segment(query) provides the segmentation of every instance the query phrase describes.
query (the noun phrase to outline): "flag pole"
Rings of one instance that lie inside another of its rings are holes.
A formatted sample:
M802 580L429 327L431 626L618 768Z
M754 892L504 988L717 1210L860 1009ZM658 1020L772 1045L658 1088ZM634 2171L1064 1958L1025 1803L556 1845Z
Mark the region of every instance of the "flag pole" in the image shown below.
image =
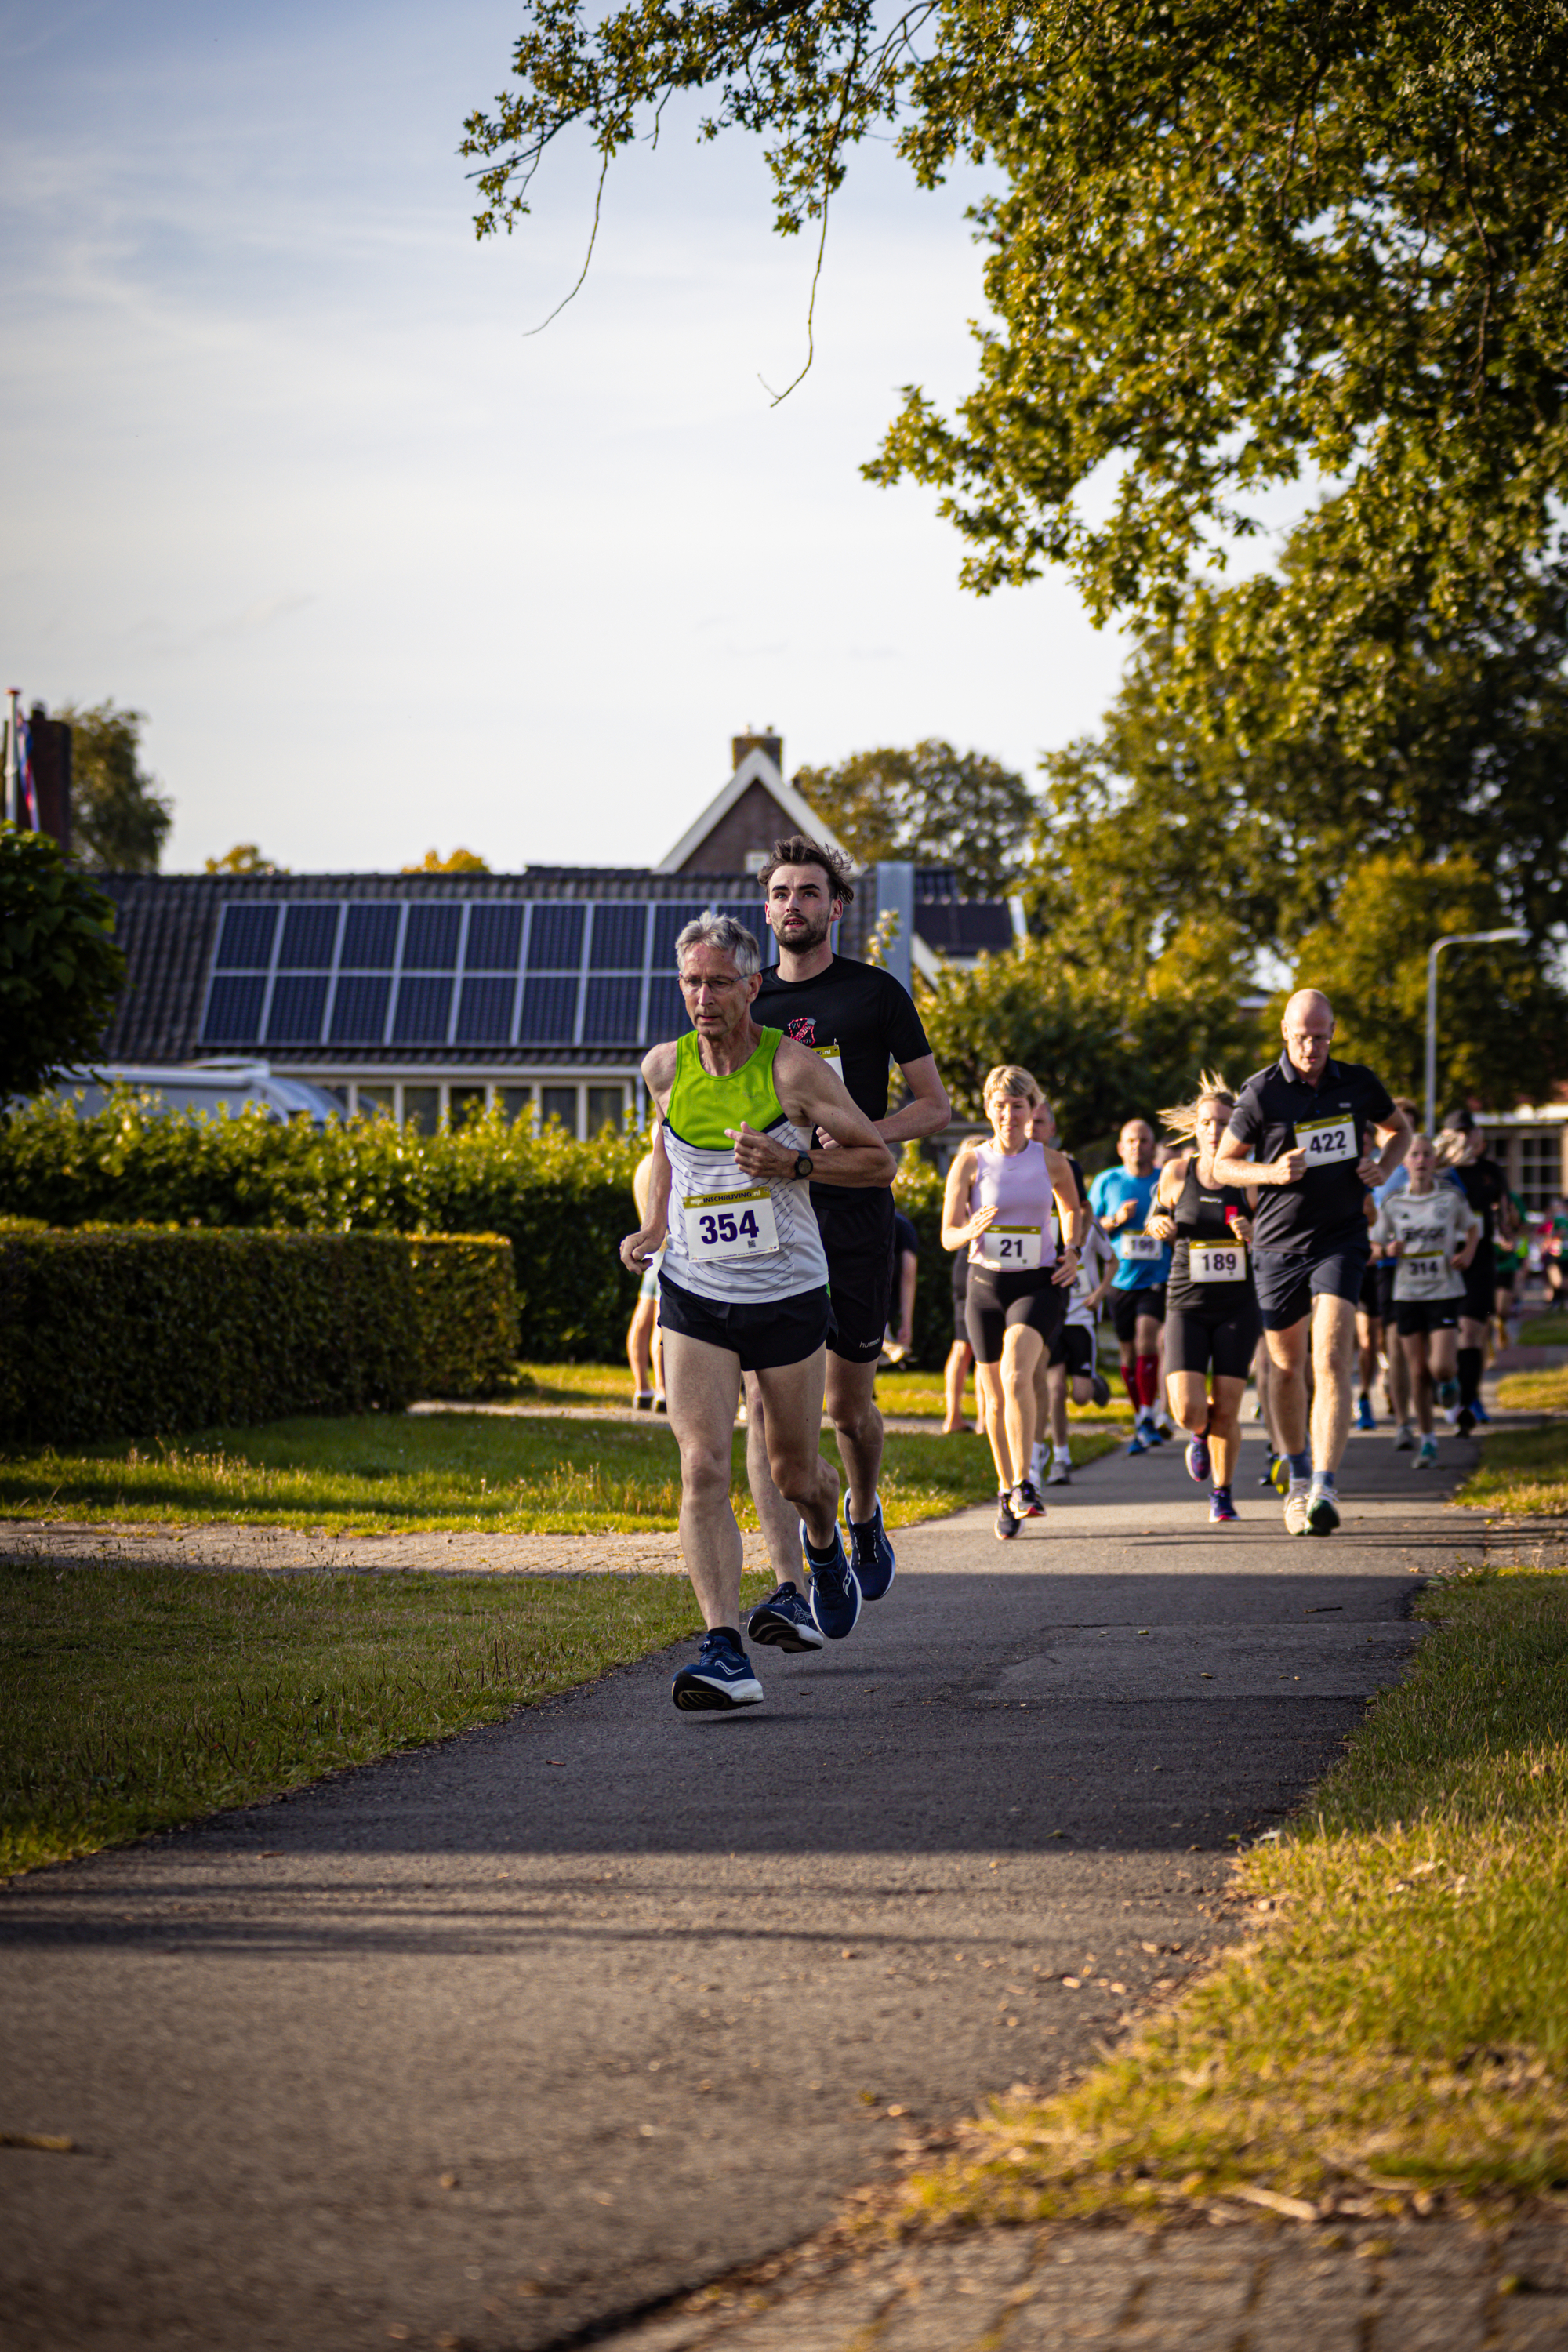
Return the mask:
M7 689L8 715L5 737L5 789L4 817L14 824L19 822L19 784L17 757L17 736L19 689Z

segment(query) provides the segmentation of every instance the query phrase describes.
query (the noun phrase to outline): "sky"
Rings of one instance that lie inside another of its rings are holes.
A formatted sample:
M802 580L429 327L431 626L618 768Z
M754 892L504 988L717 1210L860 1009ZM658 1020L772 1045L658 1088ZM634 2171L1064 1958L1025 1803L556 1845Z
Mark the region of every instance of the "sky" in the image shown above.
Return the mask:
M502 870L534 863L643 864L661 857L729 776L731 735L770 724L784 735L786 770L939 734L1033 775L1040 752L1092 729L1116 688L1125 646L1091 627L1066 576L980 601L957 586L962 545L924 488L875 489L859 476L910 381L950 404L973 382L981 265L963 213L983 181L922 194L884 148L864 152L836 207L818 310L815 369L780 407L768 397L802 362L812 251L773 236L761 148L742 139L699 148L691 109L611 173L598 247L584 289L544 332L531 333L578 274L595 177L585 142L552 154L518 234L479 245L458 142L464 115L505 86L517 0L360 0L221 9L181 0L32 0L0 9L8 128L0 163L0 418L8 527L0 556L0 681L49 705L111 699L146 713L145 758L176 808L164 867L188 870L243 840L294 870L395 867L461 844Z

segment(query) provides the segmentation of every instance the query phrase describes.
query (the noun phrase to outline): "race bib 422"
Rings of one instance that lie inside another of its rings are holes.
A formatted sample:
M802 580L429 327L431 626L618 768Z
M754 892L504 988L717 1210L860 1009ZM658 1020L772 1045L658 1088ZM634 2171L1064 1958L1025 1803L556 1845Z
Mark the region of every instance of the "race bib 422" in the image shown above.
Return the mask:
M1356 1160L1359 1157L1354 1119L1348 1115L1337 1119L1323 1119L1296 1123L1296 1145L1306 1153L1308 1169L1341 1162Z

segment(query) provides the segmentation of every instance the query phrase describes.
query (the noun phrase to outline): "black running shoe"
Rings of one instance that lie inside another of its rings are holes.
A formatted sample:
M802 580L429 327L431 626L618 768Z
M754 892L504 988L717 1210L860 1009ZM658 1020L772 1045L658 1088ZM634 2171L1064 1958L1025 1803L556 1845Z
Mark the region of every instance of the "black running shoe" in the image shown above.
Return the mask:
M1016 1537L1020 1524L1012 1508L1012 1497L1010 1492L1003 1492L999 1494L995 1528L997 1538L1006 1540Z
M676 1707L683 1711L726 1711L761 1703L764 1695L745 1654L726 1633L710 1631L705 1635L696 1663L679 1671L673 1680L672 1696Z
M1012 1508L1015 1517L1020 1520L1044 1515L1045 1507L1032 1480L1026 1478L1016 1485L1012 1492Z
M1096 1407L1102 1410L1110 1403L1111 1392L1109 1382L1098 1370L1090 1377L1091 1398Z
M784 1582L751 1612L747 1630L754 1644L775 1647L788 1654L820 1651L825 1645L825 1636L815 1621L809 1605L792 1580Z

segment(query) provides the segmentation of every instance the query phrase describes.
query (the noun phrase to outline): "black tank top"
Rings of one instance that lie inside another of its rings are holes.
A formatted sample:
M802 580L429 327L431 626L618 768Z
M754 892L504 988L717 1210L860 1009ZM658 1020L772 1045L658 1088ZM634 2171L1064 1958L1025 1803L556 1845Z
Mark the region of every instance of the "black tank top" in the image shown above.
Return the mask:
M1188 1241L1224 1241L1231 1236L1227 1213L1250 1215L1244 1191L1235 1186L1202 1188L1197 1179L1198 1157L1195 1151L1190 1156L1185 1180L1173 1213L1177 1231L1170 1278L1170 1293L1191 1293L1198 1302L1214 1304L1215 1286L1191 1283L1188 1255Z

